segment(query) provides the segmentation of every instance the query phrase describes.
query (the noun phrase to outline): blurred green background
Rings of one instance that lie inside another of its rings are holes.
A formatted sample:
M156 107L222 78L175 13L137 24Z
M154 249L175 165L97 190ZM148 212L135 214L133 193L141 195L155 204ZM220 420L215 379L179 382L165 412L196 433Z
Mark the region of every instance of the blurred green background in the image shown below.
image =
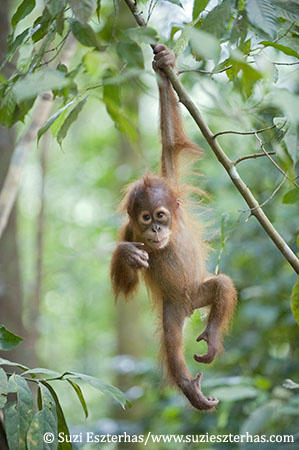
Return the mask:
M203 370L203 391L221 399L216 412L202 415L191 408L183 396L165 383L157 360L158 340L155 336L156 318L143 286L131 302L114 304L109 277L109 264L119 226L125 219L116 213L125 185L143 174L146 169L157 170L160 156L158 132L158 95L155 77L151 70L151 48L143 43L145 69L140 76L123 82L121 86L122 110L128 121L127 134L117 130L102 100L102 89L92 90L78 120L70 129L61 149L51 134L42 138L29 154L18 199L17 216L19 256L25 337L18 354L18 360L34 367L45 367L59 371L76 371L96 376L122 389L133 404L132 408L124 410L90 387L82 386L90 414L86 420L71 387L55 383L71 432L86 430L99 433L176 434L235 433L298 434L299 391L283 387L284 379L299 381L299 347L298 328L290 308L290 295L296 279L295 273L248 210L247 206L203 138L191 118L182 107L187 134L204 149L204 156L194 167L202 176L192 176L191 181L207 192L208 197L195 198L195 212L205 227L205 234L211 246L208 267L214 273L223 242L225 247L220 259L220 271L232 276L239 293L239 300L231 330L224 342L225 352L209 366L199 366L192 357L195 352L204 352L206 344L194 341L204 326L204 314L195 313L185 327L185 357L192 373ZM237 84L229 83L226 73L212 76L197 73L183 74L181 80L212 130L250 130L269 125L274 116L285 116L298 122L298 111L289 100L298 94L298 72L295 67L275 66L280 75L277 83L261 55L260 67L264 77L249 98L245 98ZM281 180L281 175L266 157L239 163L239 172L261 203L267 199ZM282 204L282 197L292 186L287 182L265 206L265 213L295 252L298 229L298 210L295 204ZM69 69L84 61L77 82L80 90L97 83L116 56L113 52L100 53L79 44ZM185 10L162 2L151 18L151 24L165 38L171 28L168 7L174 15L171 21L181 24L191 20L193 2L185 1ZM255 136L226 135L218 138L229 157L234 159L260 150ZM112 27L115 12L110 2L102 2L102 34ZM277 150L280 144L271 130L262 135L267 149ZM193 66L189 50L178 58L178 63ZM227 448L227 444L194 444L194 448ZM118 5L118 20L127 20L129 12ZM34 324L31 316L33 303L38 308ZM3 314L2 321L13 331L18 331L7 323ZM166 444L155 444L154 448L166 449ZM176 449L178 444L168 444L167 448ZM117 448L115 443L100 448ZM41 269L41 285L36 284ZM280 55L273 53L273 60Z

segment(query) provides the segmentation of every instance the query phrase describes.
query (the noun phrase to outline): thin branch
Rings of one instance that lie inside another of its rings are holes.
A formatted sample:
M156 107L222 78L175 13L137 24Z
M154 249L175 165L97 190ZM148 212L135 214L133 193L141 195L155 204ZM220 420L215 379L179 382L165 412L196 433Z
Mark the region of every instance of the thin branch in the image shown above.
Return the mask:
M184 73L193 72L200 72L200 73L212 75L221 73L226 71L233 67L230 65L222 69L215 71L209 71L201 69L187 69L181 70L176 73L179 75Z
M282 175L286 178L292 183L296 186L298 186L296 182L295 182L291 179L288 176L284 171L276 162L271 156L269 152L266 150L263 142L259 137L257 133L255 133L255 135L260 145L260 147L263 151L265 155L269 158L272 163Z
M263 203L259 204L259 206L260 208L264 206L270 201L273 199L276 194L280 189L285 182L286 181L286 177L284 176L282 180L272 193ZM254 208L252 208L251 210L251 214L252 212Z
M297 65L299 64L299 61L290 63L286 62L273 62L272 60L272 64L277 65L284 65L288 66Z
M232 181L241 194L251 210L253 214L280 251L297 273L299 273L299 260L291 249L275 229L270 221L247 186L238 173L234 163L228 157L220 145L216 140L212 132L203 120L196 106L184 89L178 78L172 69L168 67L165 72L178 96L180 101L187 109L197 124L207 142L215 154L217 158L226 170ZM138 25L145 26L145 22L140 13L134 0L124 0L132 12Z
M257 130L251 131L233 131L231 130L223 131L216 133L213 137L214 139L219 136L222 135L229 134L248 135L255 135L262 132L276 128L276 124L272 125L272 126Z
M159 0L151 0L148 10L147 21L146 19L146 23L147 25L155 8Z
M254 154L246 155L235 160L234 163L235 166L239 163L245 160L250 159L255 159L257 158L266 156L265 153L256 153ZM267 153L270 155L274 155L277 153L274 151L272 151Z

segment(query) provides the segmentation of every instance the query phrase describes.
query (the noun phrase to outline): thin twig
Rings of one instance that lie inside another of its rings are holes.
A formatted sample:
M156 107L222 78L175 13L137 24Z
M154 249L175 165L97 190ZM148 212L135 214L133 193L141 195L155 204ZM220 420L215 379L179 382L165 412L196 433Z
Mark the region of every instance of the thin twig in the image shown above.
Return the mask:
M273 62L272 60L272 64L277 65L284 65L288 66L297 65L299 64L299 61L290 63L286 62Z
M147 21L146 19L146 23L147 25L153 12L158 2L158 0L151 0L148 10Z
M233 131L231 130L223 131L216 133L213 137L214 139L221 135L229 134L248 135L255 135L262 132L276 128L276 124L272 125L272 126L257 130L249 131Z
M265 153L256 153L254 154L246 155L235 160L234 163L235 166L242 161L249 159L255 159L257 158L266 156ZM274 155L277 153L274 151L272 151L267 153L270 155Z
M222 69L215 71L209 71L201 69L186 69L178 71L177 74L179 75L183 73L194 72L199 72L204 74L208 74L212 75L221 73L226 71L233 67L230 65Z
M269 152L266 150L263 142L259 137L257 133L255 133L255 135L260 145L260 147L263 151L265 155L269 158L272 163L283 175L285 177L292 183L296 186L298 186L296 182L295 182L291 179L288 176L284 171L276 162L271 156Z
M238 173L233 161L230 160L217 141L216 141L212 132L203 120L196 106L184 89L177 76L171 68L168 67L164 70L178 96L180 101L187 109L197 124L207 142L215 154L217 158L226 170L232 181L241 194L256 218L280 251L297 273L299 273L299 260L295 254L276 230L260 206L250 190ZM147 26L138 9L137 5L134 0L124 0L133 14L138 25L143 26Z
M285 182L286 181L286 177L284 176L282 180L272 193L265 201L260 204L259 205L260 208L264 206L270 201L272 200L275 195L280 189ZM251 208L251 212L256 208L257 208L256 206L255 208Z

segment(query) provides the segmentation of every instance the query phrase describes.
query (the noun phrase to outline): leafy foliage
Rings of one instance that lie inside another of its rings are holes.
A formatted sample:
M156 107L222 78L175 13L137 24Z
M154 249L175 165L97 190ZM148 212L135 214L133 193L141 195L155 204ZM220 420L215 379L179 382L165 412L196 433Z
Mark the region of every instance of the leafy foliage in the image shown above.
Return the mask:
M78 373L68 372L61 374L42 368L32 369L24 368L27 369L20 374L14 373L8 376L1 367L0 372L0 407L3 408L5 428L9 446L11 450L21 449L19 450L42 448L43 438L45 433L52 433L55 438L48 448L52 449L57 449L57 435L61 432L69 436L69 431L61 405L58 396L51 383L54 381L65 381L72 386L80 402L86 417L88 416L87 406L80 386L73 380L80 380L92 386L101 392L112 398L124 408L128 403L126 398L122 392L115 387L101 381L94 377ZM38 411L34 413L33 399L31 391L28 384L30 381L38 385L37 396ZM16 363L0 358L0 365L23 367ZM7 401L7 394L16 392L17 397L16 401ZM67 443L58 443L58 448L72 448L71 444ZM6 332L6 339L9 344L11 339Z
M126 417L128 426L142 431L198 433L251 432L296 434L298 419L298 328L297 281L291 299L293 318L289 307L293 274L255 224L208 151L198 170L206 175L200 182L211 195L213 211L207 213L216 223L212 243L217 250L211 256L210 269L228 270L237 283L240 294L239 308L231 336L225 341L226 353L206 372L204 388L222 399L216 414L198 417L172 389L158 389L160 377L154 368L149 312L143 304L136 321L142 321L145 338L142 357L136 360L125 356L115 362L112 357L117 350L115 318L110 296L107 271L108 257L118 221L113 211L122 186L143 170L145 163L154 169L157 159L156 129L149 101L153 90L150 45L161 39L177 52L179 69L198 69L206 73L187 73L182 76L183 83L194 98L212 130L251 130L276 126L260 134L264 145L287 176L283 187L265 206L267 213L280 229L291 247L296 248L297 225L293 215L299 191L294 186L299 157L296 153L298 117L295 71L298 60L298 7L295 1L218 1L195 0L191 19L178 2L158 2L147 28L135 28L128 9L114 10L113 2L49 0L42 9L33 2L17 2L6 54L0 69L13 62L17 67L10 76L1 73L0 123L10 127L20 121L30 121L35 100L41 93L51 90L55 99L52 115L39 130L38 140L48 131L67 149L62 159L51 145L49 172L46 191L47 219L51 224L46 233L44 295L42 315L41 355L50 354L57 365L78 364L74 372L63 373L39 368L30 370L26 366L1 360L3 364L22 369L12 380L0 369L0 406L5 408L5 427L10 432L11 445L24 445L24 430L27 429L27 446L31 449L45 429L69 432L63 411L68 411L73 423L82 423L75 416L73 400L56 393L56 383L69 387L79 400L84 414L110 420L121 431L124 423L103 402L100 409L93 393L88 397L88 386L106 394L124 406L126 400L118 390L97 379L82 374L86 365L91 374L98 369L99 347L105 368L127 382L131 398L138 407L138 414ZM28 250L36 220L36 192L25 179L20 205L26 299L32 299L34 253ZM281 175L267 157L240 163L240 171L261 203L271 197ZM261 151L255 136L226 136L219 137L232 160ZM30 411L30 422L22 422L21 413L32 401L26 386L30 382L38 385L38 410ZM194 338L202 324L198 317L191 318L186 330L186 354L193 354ZM78 42L73 61L64 63L64 51L68 48L70 35ZM7 401L7 393L20 387L22 392L15 403ZM39 173L40 167L35 155L31 158L30 174ZM194 137L203 148L207 146L197 132ZM150 2L143 1L142 6L145 15ZM199 370L190 359L191 371ZM127 142L137 151L131 155ZM171 18L167 8L177 13ZM143 130L141 139L138 131L139 125ZM84 396L80 386L86 385Z

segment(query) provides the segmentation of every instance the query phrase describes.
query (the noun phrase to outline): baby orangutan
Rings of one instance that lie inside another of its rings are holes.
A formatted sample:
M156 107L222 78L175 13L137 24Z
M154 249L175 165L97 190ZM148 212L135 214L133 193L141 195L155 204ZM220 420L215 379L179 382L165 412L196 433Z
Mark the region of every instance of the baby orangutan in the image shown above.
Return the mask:
M210 305L210 311L205 331L198 336L197 341L206 340L208 349L205 355L194 354L194 359L200 363L211 363L221 348L222 333L226 330L231 319L236 301L236 291L230 277L222 275L208 277L205 268L205 246L198 236L198 232L189 217L184 204L184 188L179 186L177 171L178 157L181 151L199 152L197 146L188 139L184 132L176 97L172 87L163 70L166 66L175 67L175 56L165 45L157 44L154 48L154 57L153 68L158 74L161 117L160 121L162 141L161 176L147 175L130 185L122 205L123 209L128 215L128 221L120 233L120 240L113 254L111 264L111 278L116 299L120 293L127 297L134 292L139 280L139 274L143 277L158 307L162 331L162 354L167 366L169 377L181 390L197 410L210 410L218 404L218 399L205 397L201 390L201 372L193 379L186 366L183 351L183 326L185 318L193 313L195 309Z

